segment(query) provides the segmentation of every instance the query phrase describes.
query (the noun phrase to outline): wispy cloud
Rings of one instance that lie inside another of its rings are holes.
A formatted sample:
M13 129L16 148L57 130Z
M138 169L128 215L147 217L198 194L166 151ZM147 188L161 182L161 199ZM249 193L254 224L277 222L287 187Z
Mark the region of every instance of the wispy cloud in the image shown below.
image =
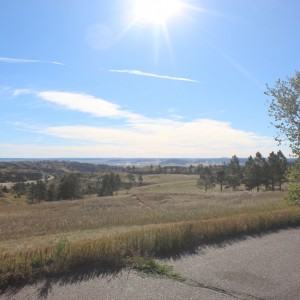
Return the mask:
M29 94L35 94L35 92L30 89L17 89L13 91L13 96L17 96Z
M9 63L45 63L59 65L64 65L64 63L56 61L39 60L31 59L24 59L16 58L0 57L0 62Z
M48 127L43 130L43 133L66 139L71 139L79 141L88 141L92 144L97 144L114 145L120 147L122 153L132 152L136 149L140 150L139 156L163 156L167 157L174 156L201 157L214 156L230 156L235 154L248 156L255 153L259 150L264 153L268 152L275 144L272 138L266 137L258 136L253 133L234 129L229 123L206 119L187 122L164 120L152 120L152 124L148 123L135 124L139 126L121 128L123 127L112 128L85 126L66 126Z
M32 149L32 155L36 152L37 158L39 152L46 156L60 156L69 157L71 153L77 156L111 157L210 157L231 156L235 154L241 157L246 157L259 151L266 156L272 151L277 149L276 144L272 137L258 135L254 133L234 128L230 123L206 118L202 118L186 121L182 119L171 118L166 112L166 118L151 118L129 111L114 103L90 95L70 92L52 91L45 91L41 92L35 92L35 96L42 100L64 108L68 110L81 112L96 117L114 119L113 126L108 125L96 126L71 125L57 126L24 126L24 124L14 124L39 135L50 136L57 138L57 149L51 146L48 150L41 145L26 145L15 148L22 149ZM17 90L16 95L28 94L29 90ZM9 152L10 146L1 149L0 155L6 148ZM65 145L72 141L73 147Z
M197 83L199 83L199 81L193 79L182 77L177 77L165 75L161 75L152 73L149 73L137 70L116 70L112 69L107 71L110 71L108 72L121 73L125 73L138 76L142 76L158 78L171 80L182 81Z
M41 128L36 128L36 132L40 138L41 135L50 136L57 138L56 145L49 145L45 146L42 142L38 145L24 145L4 144L0 145L0 154L4 157L17 156L28 157L114 157L219 157L225 156L230 157L235 154L241 157L247 157L254 154L259 150L265 157L272 151L277 149L276 144L272 138L268 137L259 136L250 132L236 130L228 123L211 120L197 120L189 122L181 122L152 120L155 125L141 123L138 128L134 127L125 127L117 126L114 128L90 126L53 126ZM73 146L68 146L70 141Z
M45 91L43 92L39 92L35 95L45 101L64 107L69 110L78 111L90 114L96 117L105 117L122 119L133 120L139 120L142 116L132 113L129 111L124 110L118 105L102 99L86 94L56 91Z

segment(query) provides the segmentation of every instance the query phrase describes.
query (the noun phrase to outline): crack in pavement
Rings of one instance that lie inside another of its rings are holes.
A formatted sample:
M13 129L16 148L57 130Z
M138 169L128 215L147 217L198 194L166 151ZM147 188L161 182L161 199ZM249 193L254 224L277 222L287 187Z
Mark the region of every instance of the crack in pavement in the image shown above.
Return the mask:
M234 297L235 299L244 300L252 300L250 299L257 300L264 300L266 299L255 297L255 296L240 292L233 291L227 290L220 288L212 286L207 285L202 283L200 283L192 279L187 279L185 282L181 282L184 284L189 286L201 288L211 290L218 293L225 295Z

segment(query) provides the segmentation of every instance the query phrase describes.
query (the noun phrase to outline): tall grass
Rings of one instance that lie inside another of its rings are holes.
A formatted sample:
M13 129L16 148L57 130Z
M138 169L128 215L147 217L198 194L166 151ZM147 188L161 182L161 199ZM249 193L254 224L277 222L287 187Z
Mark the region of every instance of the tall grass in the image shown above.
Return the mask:
M68 201L57 203L48 203L3 207L0 212L0 249L8 240L29 238L36 236L44 236L56 234L63 235L73 231L84 231L98 229L102 230L117 227L125 227L167 223L183 221L206 219L214 217L228 216L243 212L269 210L282 207L282 193L247 193L243 192L229 193L202 193L197 190L191 193L181 192L163 192L165 185L156 192L143 190L127 195L121 195L117 197L97 198L92 198L84 200Z
M139 257L153 257L191 249L207 242L222 238L263 231L276 228L300 224L300 207L290 207L282 202L282 192L263 192L259 193L237 192L221 192L211 191L206 193L196 188L196 177L175 175L151 175L143 179L148 183L156 180L157 184L132 189L129 194L120 192L118 196L101 198L91 197L81 200L30 205L7 198L0 199L0 286L70 271L85 265L108 265L120 267L133 266Z
M37 248L17 253L8 253L0 255L0 286L4 286L13 283L45 276L68 272L83 265L98 264L108 264L119 267L130 266L137 257L148 256L159 256L190 249L207 242L226 237L234 237L245 234L256 233L276 228L280 228L292 225L300 225L300 207L290 207L288 208L261 212L256 214L250 213L241 214L234 216L223 217L204 220L179 222L167 224L160 224L149 227L131 231L125 233L106 236L102 236L97 239L86 240L73 242L63 237L56 245Z

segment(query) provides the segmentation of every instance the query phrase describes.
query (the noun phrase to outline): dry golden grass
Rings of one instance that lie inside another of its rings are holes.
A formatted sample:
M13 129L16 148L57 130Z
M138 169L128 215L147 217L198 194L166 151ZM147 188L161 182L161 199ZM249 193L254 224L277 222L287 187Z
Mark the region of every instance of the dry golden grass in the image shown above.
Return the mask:
M229 191L219 192L217 188L211 191L205 192L196 187L196 176L182 175L149 175L144 177L145 186L132 188L129 192L121 191L117 196L100 198L93 195L80 200L27 205L24 198L0 198L0 276L0 283L4 284L19 279L32 277L40 273L54 273L59 269L68 269L81 263L99 261L121 264L129 257L144 255L164 254L174 250L178 250L199 244L205 238L213 238L263 230L300 223L300 208L288 207L282 200L283 192L262 192Z
M225 191L221 193L215 189L206 193L196 187L196 176L180 175L151 175L143 177L145 182L153 184L134 188L128 193L122 190L117 196L100 198L95 196L90 196L83 200L54 202L28 205L24 198L7 198L0 200L0 250L7 251L14 249L22 249L22 244L27 249L29 244L33 247L38 245L55 242L63 235L72 239L86 238L106 235L111 233L128 231L137 226L143 226L155 224L163 224L184 221L200 220L223 216L228 216L245 212L270 210L284 206L281 200L283 192L245 192L241 191L235 192Z

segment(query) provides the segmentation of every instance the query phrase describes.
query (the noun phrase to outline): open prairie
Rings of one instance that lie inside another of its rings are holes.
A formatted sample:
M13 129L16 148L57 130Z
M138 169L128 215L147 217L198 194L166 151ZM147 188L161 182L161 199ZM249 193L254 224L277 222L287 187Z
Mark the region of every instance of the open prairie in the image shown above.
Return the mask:
M137 257L163 255L193 248L211 240L244 234L255 233L276 228L300 224L300 207L288 207L282 200L284 192L280 191L273 192L269 191L249 192L243 190L235 191L227 190L220 192L218 186L206 192L196 186L197 175L161 175L144 175L143 186L136 186L129 190L120 190L117 195L106 197L91 195L79 200L50 202L45 202L38 204L27 204L25 197L15 198L8 194L0 198L0 286L39 277L68 271L79 266L93 264L110 264L120 267L132 264Z
M80 200L52 202L28 205L24 198L0 198L0 252L19 251L25 249L47 245L55 243L62 237L66 237L73 241L77 240L95 238L101 236L130 231L137 228L178 222L202 220L235 215L243 213L269 211L285 207L282 201L283 192L264 192L226 191L220 192L218 187L207 192L196 187L197 176L191 175L152 175L144 176L144 186L132 188L129 192L122 190L117 195L110 197L99 197L92 195Z

